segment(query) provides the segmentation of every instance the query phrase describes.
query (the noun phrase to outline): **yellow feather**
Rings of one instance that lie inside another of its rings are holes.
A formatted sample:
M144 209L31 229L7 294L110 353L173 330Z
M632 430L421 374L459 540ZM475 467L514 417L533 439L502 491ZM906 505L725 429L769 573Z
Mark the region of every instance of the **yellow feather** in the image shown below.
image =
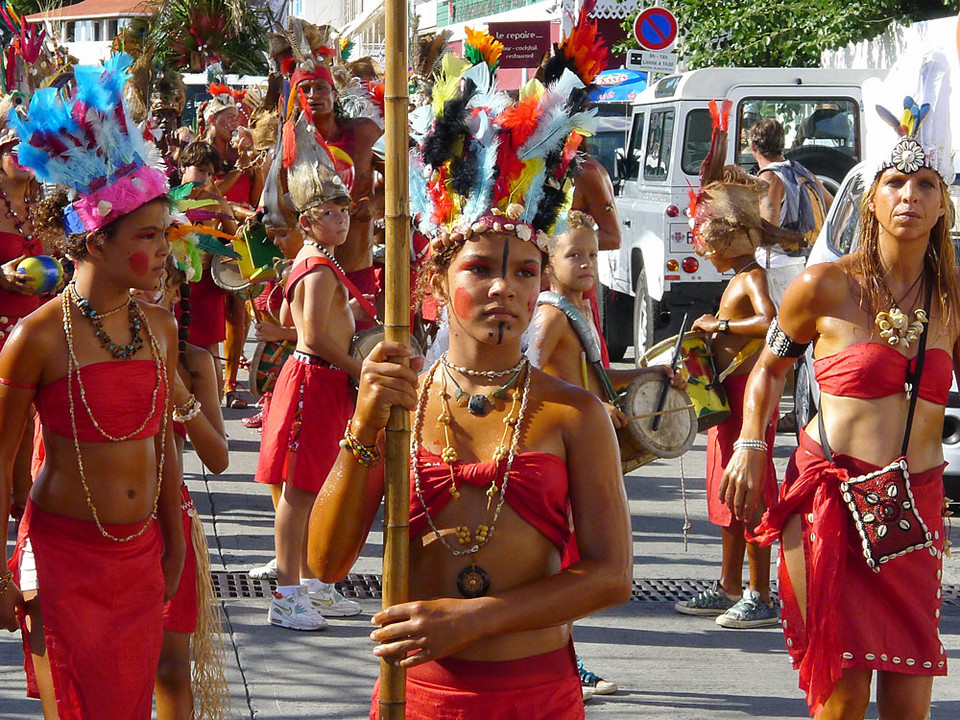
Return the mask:
M544 162L542 158L533 158L525 163L523 170L514 183L510 190L510 202L521 202L525 196L535 178L544 171Z
M531 78L521 89L519 95L519 100L522 101L532 96L539 98L544 94L545 89L541 82L535 78Z
M438 117L442 115L444 104L455 96L462 74L471 66L469 62L462 59L452 53L448 53L443 56L441 71L433 87L432 100L434 115Z

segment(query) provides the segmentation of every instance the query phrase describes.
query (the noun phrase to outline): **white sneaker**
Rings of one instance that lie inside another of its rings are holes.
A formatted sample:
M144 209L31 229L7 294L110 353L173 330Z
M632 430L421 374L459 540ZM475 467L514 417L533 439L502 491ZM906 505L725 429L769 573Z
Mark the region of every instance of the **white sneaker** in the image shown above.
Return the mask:
M288 595L283 595L274 591L268 614L268 620L271 624L295 630L310 631L324 630L327 626L327 622L317 611L310 600L304 587L300 586Z
M360 614L362 609L359 603L346 598L337 590L333 584L327 584L315 579L307 579L303 586L313 606L324 617L348 617Z
M248 573L249 577L253 579L277 579L277 560L275 556L274 558L264 565L250 569Z

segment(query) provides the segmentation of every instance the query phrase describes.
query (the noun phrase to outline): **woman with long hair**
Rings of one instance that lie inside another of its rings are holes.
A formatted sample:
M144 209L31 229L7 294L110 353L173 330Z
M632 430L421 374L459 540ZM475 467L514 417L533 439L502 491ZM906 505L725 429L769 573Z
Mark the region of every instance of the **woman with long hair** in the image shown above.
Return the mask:
M338 457L319 494L311 516L308 561L320 578L330 582L343 578L360 552L384 492L378 445L392 405L403 405L411 414L410 601L375 614L374 655L407 668L407 718L583 718L583 701L569 624L575 619L630 598L632 571L630 525L613 426L596 396L532 368L521 352L521 337L535 311L546 247L572 191L568 170L586 123L572 77L532 92L513 107L491 87L487 61L461 71L465 82L434 91L452 95L411 161L411 177L426 179L428 189L412 191L422 231L432 237L433 256L424 280L449 309L449 348L418 380L412 368L388 362L388 356L408 354L403 346L381 343L363 364L355 413L346 428ZM567 129L545 141L538 156L521 154L526 139L547 131L547 107L566 113ZM477 153L482 164L499 159L500 175L471 172L459 152ZM580 559L564 568L561 563L573 517ZM470 34L474 49L483 56L497 45L483 33ZM478 115L478 124L464 123L458 107ZM468 136L446 143L460 131ZM376 690L371 717L377 717Z
M43 428L45 462L31 490L9 571L0 573L0 624L13 631L19 618L27 661L29 695L40 698L46 718L149 718L162 634L163 601L177 589L184 558L184 538L179 502L180 468L176 460L169 393L177 359L177 325L168 311L133 299L129 288L155 289L169 255L166 175L148 162L155 155L128 118L121 95L129 57L113 57L104 68L76 67L76 92L68 98L51 89L35 93L28 118L14 121L20 138L18 158L44 181L64 183L77 192L71 203L62 192L41 203L34 218L37 231L60 238L63 252L76 262L74 278L57 301L51 301L19 323L0 354L0 530L6 530L11 469L31 402L36 406ZM66 137L78 150L68 155L56 152Z
M818 417L805 428L785 476L778 506L767 512L756 533L762 543L781 542L780 589L784 634L812 714L820 719L863 718L870 700L873 672L877 673L877 701L881 719L920 720L929 716L933 676L946 675L946 656L938 634L941 599L940 582L944 538L941 430L952 377L960 359L960 284L950 232L955 220L947 184L953 177L946 98L934 91L945 86L946 61L940 55L925 60L919 92L909 96L903 119L881 109L898 131L868 171L869 188L862 198L857 251L835 262L812 266L789 286L746 391L744 424L718 494L739 519L752 515L764 473L764 430L778 401L784 378L806 346L813 342L814 368L822 392Z

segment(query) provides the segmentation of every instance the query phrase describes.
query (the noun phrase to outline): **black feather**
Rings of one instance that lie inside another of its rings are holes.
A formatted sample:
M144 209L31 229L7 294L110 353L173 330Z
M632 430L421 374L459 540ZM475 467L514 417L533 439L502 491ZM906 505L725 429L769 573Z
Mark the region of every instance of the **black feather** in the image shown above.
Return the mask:
M452 189L457 193L464 196L469 196L476 182L479 159L478 145L474 142L470 142L462 156L453 159L450 168L450 177Z
M467 82L456 96L445 103L442 115L436 118L432 129L425 139L422 154L425 164L434 168L438 168L451 158L458 141L467 135L468 129L466 122L468 117L467 103L475 90L473 82Z
M535 230L543 231L545 232L554 225L559 214L559 210L565 198L565 194L560 184L551 179L544 185L544 194L539 204L538 210L531 224Z

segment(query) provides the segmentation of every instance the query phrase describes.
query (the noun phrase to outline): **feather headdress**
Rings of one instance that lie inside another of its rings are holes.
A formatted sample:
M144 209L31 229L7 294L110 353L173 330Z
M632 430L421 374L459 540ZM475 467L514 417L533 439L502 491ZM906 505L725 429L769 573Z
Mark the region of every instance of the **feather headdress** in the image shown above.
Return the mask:
M39 90L34 95L26 118L13 111L9 117L20 139L17 150L19 163L32 169L39 180L65 186L78 196L64 211L64 226L67 233L91 232L98 229L167 192L168 186L161 159L154 145L146 141L130 119L122 95L131 60L125 53L112 56L103 67L77 66L74 71L76 88L71 97L51 88Z
M469 32L468 40L477 44L465 50L465 56L475 60L474 65L446 55L434 84L431 105L421 109L426 115L417 119L426 129L421 142L411 155L411 212L418 217L419 228L438 247L487 230L510 233L546 249L548 237L555 232L559 216L569 207L572 196L571 170L577 147L596 128L593 112L582 112L570 98L585 87L582 81L566 69L556 81L545 85L533 79L523 87L515 104L498 89L493 71L500 55L486 34Z
M898 60L884 81L873 77L864 84L864 107L874 104L877 114L874 118L868 115L867 132L867 158L875 174L893 166L903 173L912 173L926 167L937 172L948 185L954 180L950 119L950 73L948 61L941 51L906 53ZM899 116L886 107L887 98L898 91L909 93L903 97L902 110Z
M734 165L725 165L731 101L724 99L721 104L711 99L709 106L713 122L713 130L709 149L700 167L699 173L701 185L699 191L690 190L690 204L688 210L691 222L695 252L704 257L718 256L735 257L753 253L757 247L779 245L792 249L803 247L806 242L802 234L777 227L761 217L760 204L767 191L767 183Z
M309 108L301 96L301 112L296 120L288 120L283 126L281 139L278 145L282 158L282 165L286 175L286 182L292 204L297 211L302 213L327 201L343 198L349 201L353 177L353 162L342 150L328 145L313 125Z
M596 4L596 0L587 0L581 8L579 14L568 35L554 45L552 51L545 60L537 77L547 84L552 83L561 77L565 69L574 73L587 86L591 85L598 74L605 68L608 52L599 33L596 20L590 20L589 16Z

